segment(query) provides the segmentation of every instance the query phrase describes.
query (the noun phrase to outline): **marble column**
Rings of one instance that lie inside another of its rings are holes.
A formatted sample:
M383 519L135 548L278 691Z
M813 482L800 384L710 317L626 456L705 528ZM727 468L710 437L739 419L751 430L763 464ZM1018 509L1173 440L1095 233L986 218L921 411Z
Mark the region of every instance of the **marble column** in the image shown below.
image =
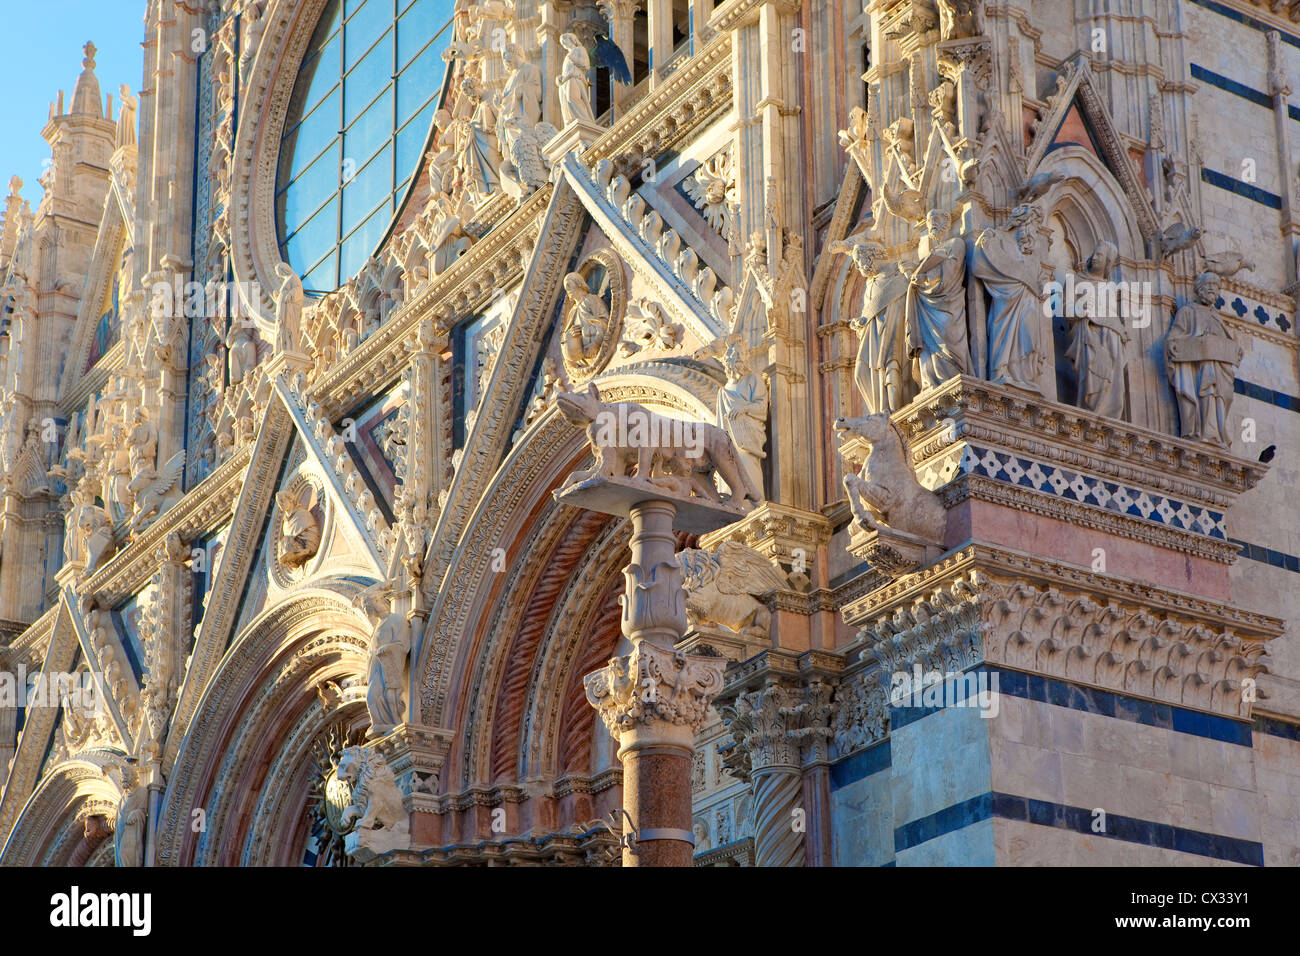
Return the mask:
M754 853L756 866L777 867L828 865L830 856L829 795L828 763L833 709L834 674L843 665L839 657L821 652L806 652L798 657L784 650L766 651L738 673L737 680L724 691L719 707L735 741L735 765L750 782L754 804Z
M693 853L690 776L696 734L706 720L713 697L721 688L726 659L678 652L673 646L685 636L686 620L682 572L675 559L674 519L678 508L669 500L644 500L631 505L631 561L625 570L622 632L632 646L631 653L611 659L608 666L584 677L586 695L620 745L618 755L624 769L624 866L690 866Z

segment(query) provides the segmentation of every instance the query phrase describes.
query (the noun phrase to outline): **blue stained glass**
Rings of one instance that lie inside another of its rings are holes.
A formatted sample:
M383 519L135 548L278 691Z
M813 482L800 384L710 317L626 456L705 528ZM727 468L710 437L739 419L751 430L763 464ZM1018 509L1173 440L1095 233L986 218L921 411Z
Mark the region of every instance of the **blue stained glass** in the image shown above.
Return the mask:
M453 0L330 0L312 37L299 72L282 140L277 189L277 215L282 254L304 278L304 286L314 291L331 291L348 278L373 254L389 228L394 207L418 167L446 67L441 55L452 35Z
M369 214L381 200L390 197L393 191L392 145L386 147L368 164L356 174L343 196L343 211L342 230L346 235Z
M367 162L377 149L387 143L393 127L393 92L391 88L384 92L348 130L344 137L344 157L355 161L357 170Z
M403 67L418 53L424 48L444 24L445 19L437 5L420 4L406 12L398 22L397 35L397 63ZM453 32L448 28L438 38L436 45L439 50L445 49Z
M388 225L392 214L392 200L386 200L365 223L343 242L341 249L341 273L349 277L359 271L366 261L371 256Z
M289 262L310 262L312 253L329 249L336 240L338 229L338 199L335 198L284 243L284 252Z
M294 188L285 190L280 197L280 213L286 222L303 222L337 191L339 184L341 165L337 140L306 170L295 178Z
M310 291L330 291L338 287L337 270L337 252L331 251L328 257L303 278L304 289Z
M349 70L363 58L368 56L372 47L391 24L390 18L376 18L370 15L368 10L363 10L360 14L355 16L346 23L344 28L345 52L344 70ZM391 45L391 35L387 41Z
M397 102L399 127L410 116L424 106L425 101L439 92L439 86L430 87L410 83L399 85ZM437 44L433 44L407 67L407 74L437 75L440 81L443 63Z
M344 91L344 116L345 126L350 125L356 117L362 113L382 90L392 81L391 33L388 38L373 49L346 77Z
M406 176L411 171L415 170L418 166L429 131L435 102L431 101L424 110L408 123L397 135L396 168L399 176Z

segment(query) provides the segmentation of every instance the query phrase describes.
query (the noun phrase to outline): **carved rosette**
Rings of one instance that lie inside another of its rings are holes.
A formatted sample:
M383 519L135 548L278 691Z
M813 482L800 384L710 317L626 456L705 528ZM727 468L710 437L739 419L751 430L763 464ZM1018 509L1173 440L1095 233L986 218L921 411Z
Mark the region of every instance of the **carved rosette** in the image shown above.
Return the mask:
M629 655L612 658L606 667L585 676L584 681L588 702L595 707L612 735L656 729L656 723L688 729L691 735L697 733L706 721L713 699L722 688L722 675L727 663L726 659L669 651L647 642L640 642Z

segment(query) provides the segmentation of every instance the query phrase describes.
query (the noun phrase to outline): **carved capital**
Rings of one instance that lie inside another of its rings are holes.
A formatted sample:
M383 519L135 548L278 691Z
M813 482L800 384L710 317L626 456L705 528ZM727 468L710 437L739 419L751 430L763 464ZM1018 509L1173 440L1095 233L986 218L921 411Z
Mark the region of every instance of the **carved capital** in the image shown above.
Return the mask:
M744 756L733 762L753 775L769 770L786 769L794 772L804 765L825 762L829 756L829 745L833 734L831 720L835 708L832 702L833 684L817 678L802 686L788 684L776 678L769 678L760 689L738 694L733 704L721 709L735 742L735 752Z
M588 702L598 710L607 728L615 736L635 731L660 730L663 726L688 729L693 736L706 721L713 699L723 686L722 677L727 661L720 657L709 657L665 650L651 643L640 642L629 655L612 658L606 667L587 675L584 680Z

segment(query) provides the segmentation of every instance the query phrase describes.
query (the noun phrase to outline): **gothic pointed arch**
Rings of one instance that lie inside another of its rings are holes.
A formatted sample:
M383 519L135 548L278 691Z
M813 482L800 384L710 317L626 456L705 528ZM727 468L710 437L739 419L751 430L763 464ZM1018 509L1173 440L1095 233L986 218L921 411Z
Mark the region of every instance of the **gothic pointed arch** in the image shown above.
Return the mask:
M361 688L365 680L369 626L352 604L363 584L341 578L300 592L258 616L233 642L203 694L197 716L178 753L158 815L168 837L157 846L158 865L297 865L291 856L304 849L313 744L340 722L357 729L368 723ZM331 705L318 689L330 683L345 689L342 699ZM203 829L188 825L195 810L203 811Z
M105 772L106 768L119 765L123 755L104 751L91 751L57 765L43 779L24 805L9 839L0 852L0 866L66 866L72 864L79 848L91 837L84 822L91 816L101 817L105 828L92 847L83 849L91 853L108 834L110 839L122 793L120 789Z

